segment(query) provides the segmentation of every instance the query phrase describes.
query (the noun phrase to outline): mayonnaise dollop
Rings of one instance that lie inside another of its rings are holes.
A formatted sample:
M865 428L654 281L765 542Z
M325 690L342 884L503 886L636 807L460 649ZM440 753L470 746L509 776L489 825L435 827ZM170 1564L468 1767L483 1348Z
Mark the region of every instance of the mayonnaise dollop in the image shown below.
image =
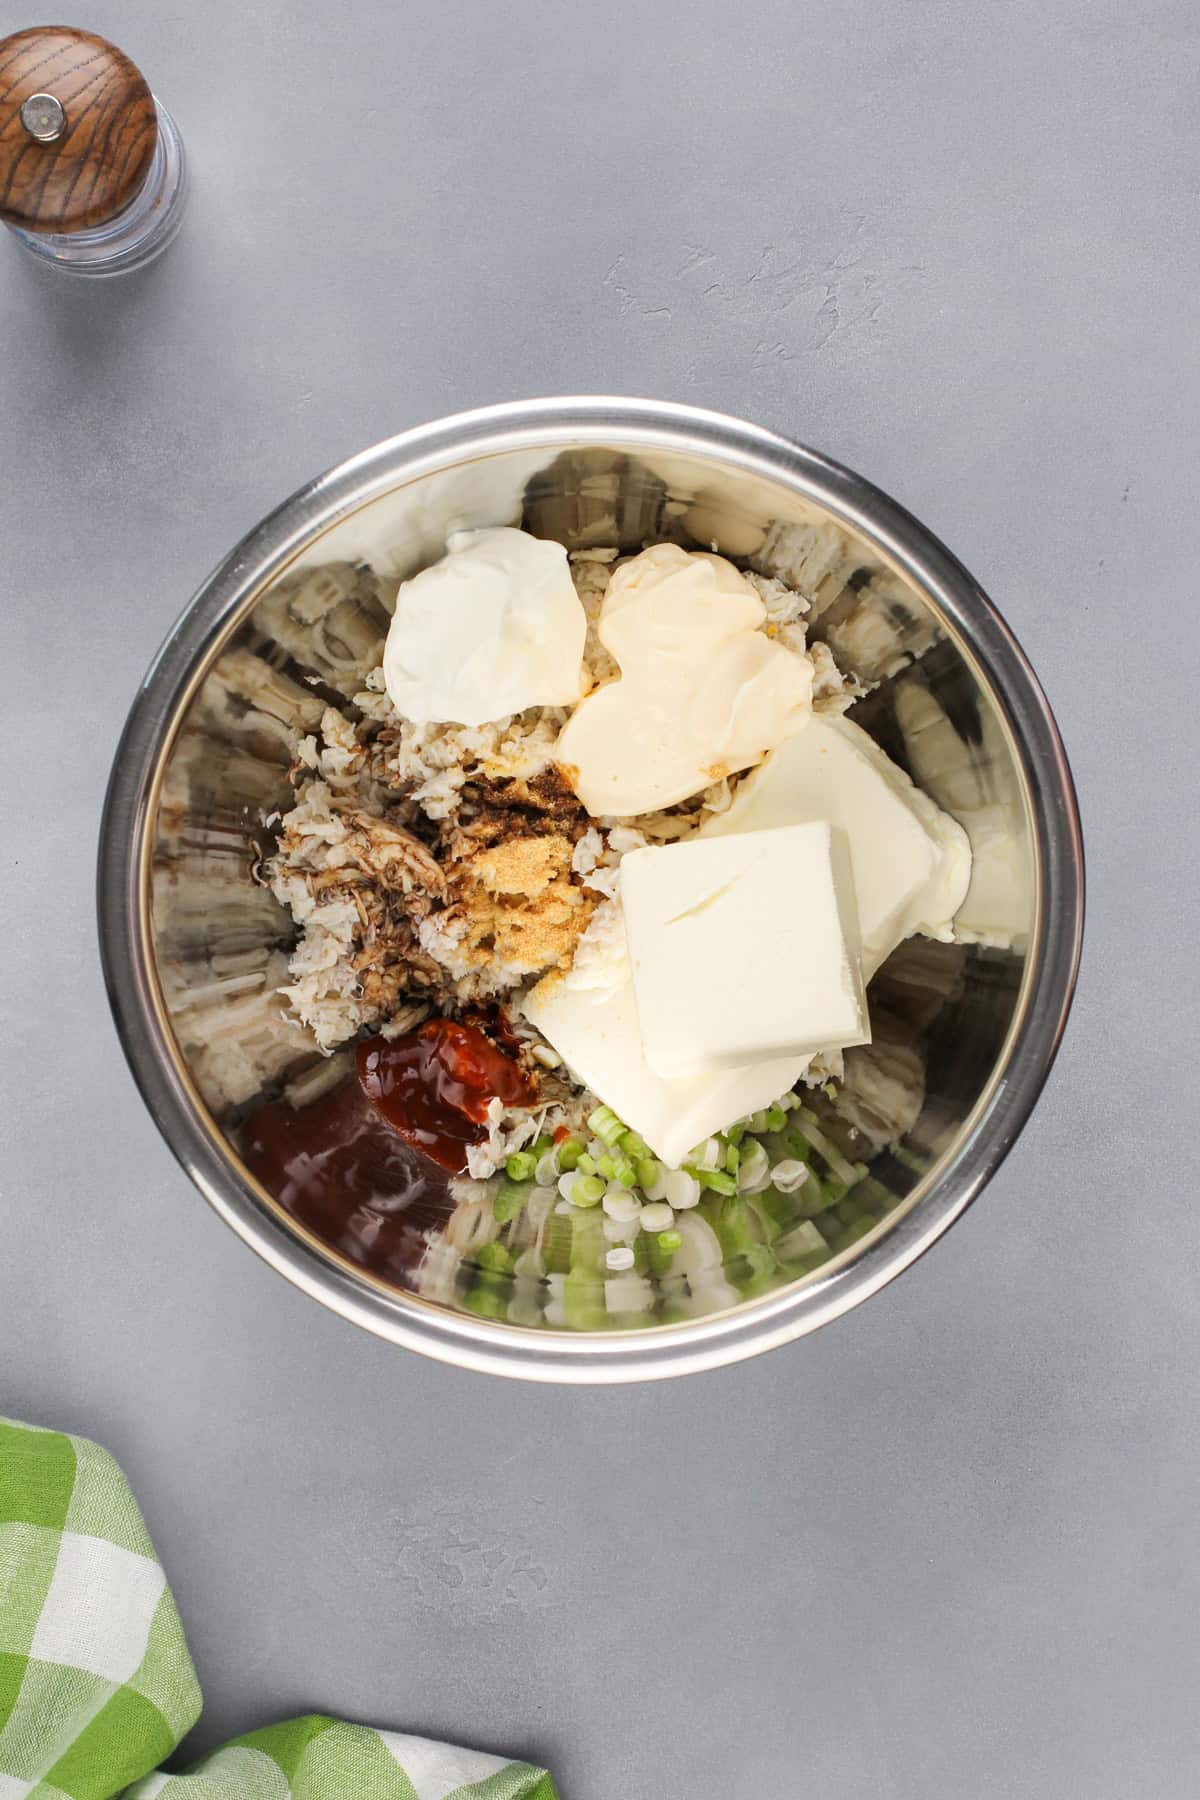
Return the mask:
M582 661L587 619L575 589L564 547L509 526L450 534L445 557L401 585L383 654L384 684L394 707L412 721L480 725L537 705L573 704L585 689Z
M562 730L555 753L584 805L595 816L629 816L673 805L732 773L752 766L806 723L811 711L812 670L807 658L770 640L761 630L766 610L752 587L726 559L665 543L649 548L615 570L601 611L598 636L622 668L621 676L584 699Z

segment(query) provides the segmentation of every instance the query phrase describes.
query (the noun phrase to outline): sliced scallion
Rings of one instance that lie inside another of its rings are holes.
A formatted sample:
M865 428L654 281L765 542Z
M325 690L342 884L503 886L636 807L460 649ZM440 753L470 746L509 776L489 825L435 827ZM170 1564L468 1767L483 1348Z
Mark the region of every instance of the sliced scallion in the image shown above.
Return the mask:
M733 1195L736 1191L737 1184L734 1175L716 1169L701 1169L696 1172L696 1177L701 1187L723 1195Z
M587 1122L590 1130L611 1149L615 1146L628 1129L609 1106L601 1104L589 1116Z

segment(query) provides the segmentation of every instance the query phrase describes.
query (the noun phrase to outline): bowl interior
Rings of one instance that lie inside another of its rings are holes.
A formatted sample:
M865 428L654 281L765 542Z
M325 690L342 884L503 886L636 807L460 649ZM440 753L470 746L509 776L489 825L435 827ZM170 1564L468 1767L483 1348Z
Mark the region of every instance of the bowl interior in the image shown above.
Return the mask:
M869 1173L839 1198L834 1180L792 1209L766 1256L748 1256L723 1242L722 1265L656 1287L650 1308L631 1312L598 1299L606 1329L668 1334L686 1319L723 1313L825 1278L898 1228L918 1193L960 1150L999 1079L1024 999L1037 932L1039 873L1030 783L1006 707L955 626L867 530L793 486L709 455L616 442L507 449L426 473L377 495L303 545L283 572L219 623L175 723L144 833L150 962L182 1083L237 1179L347 1287L378 1286L343 1242L320 1240L251 1179L238 1159L238 1127L252 1106L280 1094L301 1109L323 1094L338 1074L278 996L296 929L254 873L270 837L264 822L288 807L297 737L316 728L329 702L349 711L380 654L397 582L441 554L449 529L507 522L578 548L636 549L654 538L719 550L745 566L776 576L810 596L809 634L868 687L851 714L970 834L975 873L953 945L915 937L900 947L870 985L873 1044L847 1054L844 1085L806 1097L817 1139ZM491 1281L484 1307L471 1255L483 1227L461 1209L441 1222L453 1249L440 1278L403 1304L484 1313L493 1331L570 1331L550 1289L517 1295ZM391 1273L401 1293L415 1286L402 1258Z

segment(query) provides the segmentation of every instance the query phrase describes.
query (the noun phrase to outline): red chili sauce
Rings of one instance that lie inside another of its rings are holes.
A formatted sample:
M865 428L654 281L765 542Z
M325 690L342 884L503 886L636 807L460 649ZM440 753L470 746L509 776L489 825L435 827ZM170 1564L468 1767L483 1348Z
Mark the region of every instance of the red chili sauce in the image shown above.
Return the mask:
M241 1150L248 1168L297 1220L358 1265L401 1284L421 1259L427 1231L444 1223L450 1210L449 1175L465 1171L468 1146L485 1139L488 1101L497 1096L507 1105L531 1105L537 1093L530 1077L475 1025L437 1018L395 1042L376 1037L358 1046L357 1073L307 1107L297 1109L285 1100L271 1102L250 1114L241 1127Z
M476 1026L437 1018L395 1042L377 1039L362 1043L357 1054L358 1078L366 1095L388 1123L409 1143L454 1174L465 1170L467 1146L485 1138L488 1103L496 1096L507 1105L529 1105L536 1094L529 1076Z

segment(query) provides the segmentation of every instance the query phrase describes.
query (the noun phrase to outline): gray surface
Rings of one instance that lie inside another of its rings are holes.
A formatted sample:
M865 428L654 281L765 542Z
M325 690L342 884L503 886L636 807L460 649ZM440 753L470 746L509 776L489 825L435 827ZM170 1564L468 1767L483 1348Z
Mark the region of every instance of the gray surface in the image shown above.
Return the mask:
M307 1707L523 1751L554 1766L568 1800L855 1800L934 1795L1191 1799L1200 1747L1198 1174L1193 1130L1197 761L1195 529L1197 21L1191 4L795 5L514 4L150 5L111 1L86 17L137 57L180 120L197 172L192 217L166 262L120 285L72 286L0 243L0 302L6 782L0 1408L102 1437L129 1469L177 1592L209 1703L196 1744ZM1084 977L1066 1045L1044 1101L999 1180L932 1256L864 1310L793 1349L715 1376L627 1392L542 1391L465 1376L391 1351L318 1309L257 1263L195 1197L140 1107L108 1022L92 938L92 852L107 763L136 680L187 594L246 526L314 471L396 428L487 399L567 390L640 392L716 405L809 440L870 474L944 535L996 596L1048 686L1080 783L1092 887Z

